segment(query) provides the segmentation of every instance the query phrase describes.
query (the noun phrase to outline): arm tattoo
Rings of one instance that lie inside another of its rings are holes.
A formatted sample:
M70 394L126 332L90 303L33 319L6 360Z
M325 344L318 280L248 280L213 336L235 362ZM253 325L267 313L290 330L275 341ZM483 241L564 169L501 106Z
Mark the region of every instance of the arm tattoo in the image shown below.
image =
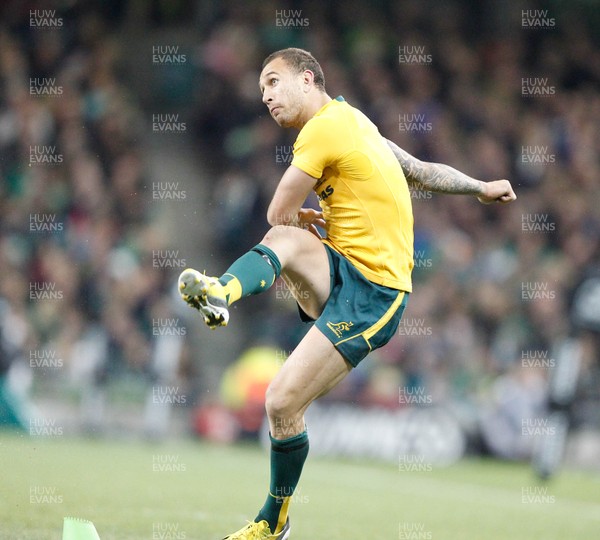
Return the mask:
M468 176L447 165L427 162L423 162L415 158L400 148L394 143L388 140L387 142L399 162L407 180L410 186L424 189L428 191L450 194L467 194L478 195L483 192L483 183Z

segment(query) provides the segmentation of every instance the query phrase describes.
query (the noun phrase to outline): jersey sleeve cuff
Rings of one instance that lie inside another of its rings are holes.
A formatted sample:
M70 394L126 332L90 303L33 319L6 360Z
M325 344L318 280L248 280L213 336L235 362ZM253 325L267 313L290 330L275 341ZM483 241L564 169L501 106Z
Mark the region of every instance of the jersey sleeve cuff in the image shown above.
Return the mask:
M295 157L290 164L293 165L307 174L316 179L320 179L322 176L322 171L312 166L304 160Z

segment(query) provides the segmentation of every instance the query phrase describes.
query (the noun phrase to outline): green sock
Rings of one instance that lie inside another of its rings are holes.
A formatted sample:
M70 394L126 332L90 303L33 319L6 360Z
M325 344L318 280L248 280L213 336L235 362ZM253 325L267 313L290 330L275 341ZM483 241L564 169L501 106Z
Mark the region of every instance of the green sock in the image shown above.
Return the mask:
M271 287L281 272L281 264L276 254L266 246L259 244L235 261L223 275L219 278L219 282L224 286L227 300L229 305L243 297L263 292Z
M271 469L270 492L255 521L266 520L269 524L272 534L278 534L286 523L291 498L298 483L309 449L309 442L307 432L305 431L295 436L284 440L278 440L271 438Z

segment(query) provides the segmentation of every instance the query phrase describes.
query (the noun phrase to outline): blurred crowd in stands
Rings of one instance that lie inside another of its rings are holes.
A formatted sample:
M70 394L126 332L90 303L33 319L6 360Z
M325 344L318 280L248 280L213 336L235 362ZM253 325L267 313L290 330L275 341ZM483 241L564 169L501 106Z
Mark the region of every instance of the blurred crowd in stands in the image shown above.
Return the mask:
M137 98L128 91L126 82L118 72L120 47L110 28L117 23L119 11L68 9L45 11L40 4L13 3L12 10L5 5L5 23L0 24L0 282L2 347L0 376L13 364L17 390L27 391L37 376L42 379L57 375L75 385L90 385L88 396L109 374L134 373L152 382L161 376L157 354L161 339L153 336L153 320L165 320L171 312L168 290L172 283L169 274L152 264L152 251L163 249L169 243L155 224L139 143L143 120ZM101 417L102 402L91 403L92 417ZM184 356L177 353L176 363Z
M309 49L323 65L329 95L340 95L374 120L383 135L422 160L446 163L478 179L510 178L519 199L509 206L483 206L471 197L438 195L414 191L415 237L414 289L398 337L351 375L331 396L366 405L399 406L398 388L423 388L436 404L451 401L502 408L505 395L518 396L534 412L543 408L545 379L555 343L571 333L570 308L574 289L600 265L600 53L597 22L576 9L531 15L541 21L535 28L527 24L519 2L501 8L489 1L472 10L466 2L435 3L435 9L427 2L296 2L283 12L278 2L181 2L173 4L172 11L193 10L201 16L194 59L196 84L192 133L209 174L206 181L216 214L206 217L213 231L213 250L227 263L259 241L266 230L266 205L290 159L295 134L278 128L261 102L257 82L262 60L271 51L291 45ZM152 267L151 252L169 244L154 224L140 152L141 104L127 89L127 75L119 72L119 41L114 35L120 10L63 15L63 31L32 29L27 12L0 26L0 271L4 368L16 353L49 348L82 358L73 372L97 364L86 351L100 351L105 372L134 371L152 380L157 346L152 334L152 318L169 317L173 310L169 290L172 274ZM278 283L274 291L240 304L235 315L245 319L246 345L267 342L281 351L291 351L303 333L288 291ZM596 333L583 334L585 350L581 393L597 392L598 352ZM31 301L31 284L50 284L62 293L62 301ZM42 95L31 89L33 85L60 88L60 96ZM182 373L189 369L190 353L178 353ZM39 223L61 223L60 231L39 230ZM51 167L41 162L61 159Z

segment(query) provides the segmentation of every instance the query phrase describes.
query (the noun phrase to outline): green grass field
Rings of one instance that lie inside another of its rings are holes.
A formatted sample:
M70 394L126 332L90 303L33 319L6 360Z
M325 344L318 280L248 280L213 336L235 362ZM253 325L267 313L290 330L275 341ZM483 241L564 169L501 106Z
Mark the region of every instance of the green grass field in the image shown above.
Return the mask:
M267 453L259 448L214 446L191 441L160 444L62 438L36 439L0 433L0 458L2 465L0 485L0 539L60 540L64 515L92 520L102 540L176 538L190 540L219 539L243 525L244 520L253 518L264 497L267 483ZM567 471L546 485L538 483L526 466L483 460L466 461L450 468L406 473L391 465L309 457L292 512L292 540L418 539L423 540L589 540L600 538L600 476Z

